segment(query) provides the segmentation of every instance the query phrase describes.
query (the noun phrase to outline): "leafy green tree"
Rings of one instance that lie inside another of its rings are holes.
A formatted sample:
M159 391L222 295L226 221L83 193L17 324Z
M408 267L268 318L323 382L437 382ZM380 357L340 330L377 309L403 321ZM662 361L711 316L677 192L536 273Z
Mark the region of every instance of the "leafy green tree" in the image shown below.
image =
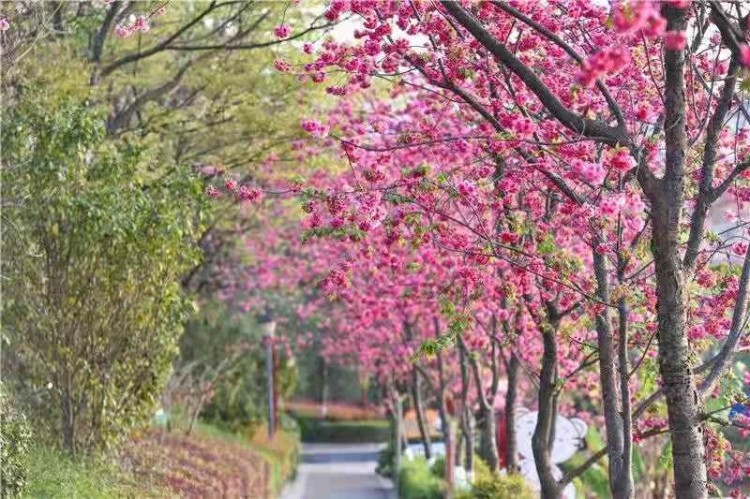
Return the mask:
M181 293L180 277L199 260L196 242L203 228L200 206L205 202L201 185L187 169L157 164L137 142L106 142L105 121L101 113L76 100L46 99L40 89L26 92L31 97L7 110L3 118L2 161L4 234L2 274L5 279L3 307L6 377L15 380L15 388L27 398L34 422L40 421L42 432L60 437L62 446L71 453L107 448L127 433L130 427L148 418L169 373L190 304Z
M183 387L201 396L208 390L210 396L206 397L200 411L202 418L232 430L251 430L262 422L266 416L267 406L267 383L265 371L265 358L261 332L252 318L233 314L223 303L209 302L188 323L180 345L181 354L177 372L189 370L193 379L192 386ZM284 355L284 348L276 347L279 363L277 371L279 396L283 399L291 395L296 388L297 370L295 363Z

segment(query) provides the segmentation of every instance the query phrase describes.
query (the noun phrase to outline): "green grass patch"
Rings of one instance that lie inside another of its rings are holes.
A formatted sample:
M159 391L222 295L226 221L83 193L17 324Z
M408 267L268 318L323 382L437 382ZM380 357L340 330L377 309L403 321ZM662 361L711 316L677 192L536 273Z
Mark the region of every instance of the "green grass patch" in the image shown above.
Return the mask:
M129 475L120 471L117 465L84 460L75 460L58 450L41 446L36 446L31 449L29 457L29 484L23 496L27 498L81 498L92 499L120 497L172 497L169 492L152 484L136 481Z

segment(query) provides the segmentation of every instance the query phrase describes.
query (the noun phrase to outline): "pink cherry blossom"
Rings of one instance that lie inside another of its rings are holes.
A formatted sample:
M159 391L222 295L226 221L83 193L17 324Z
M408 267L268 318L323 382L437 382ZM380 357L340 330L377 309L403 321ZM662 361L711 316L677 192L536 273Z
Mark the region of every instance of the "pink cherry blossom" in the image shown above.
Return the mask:
M740 47L740 55L739 59L739 63L745 67L750 67L750 45L742 44Z
M314 136L319 137L323 136L327 134L328 128L315 119L308 119L300 121L301 126L303 130L309 133Z
M280 39L284 39L289 37L291 33L291 29L290 25L282 24L274 28L274 33L276 37Z
M132 35L133 31L131 28L125 26L119 25L115 28L115 33L117 37L122 38L127 38Z
M288 72L292 70L292 68L291 64L287 61L283 59L276 59L274 62L274 68L280 72Z
M148 23L148 18L145 16L138 16L136 19L132 29L138 31L147 32L151 29Z
M685 31L668 31L663 36L665 47L670 50L681 50L687 47L687 37Z

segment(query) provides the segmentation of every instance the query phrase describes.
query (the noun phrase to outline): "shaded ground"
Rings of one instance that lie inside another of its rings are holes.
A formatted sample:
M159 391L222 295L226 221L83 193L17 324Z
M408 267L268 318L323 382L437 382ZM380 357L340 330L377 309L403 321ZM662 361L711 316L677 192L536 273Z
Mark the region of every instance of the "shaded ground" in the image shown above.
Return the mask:
M375 471L378 451L382 448L382 444L308 444L303 445L301 460L296 481L287 488L282 495L282 499L389 499L395 497L390 482L377 475Z

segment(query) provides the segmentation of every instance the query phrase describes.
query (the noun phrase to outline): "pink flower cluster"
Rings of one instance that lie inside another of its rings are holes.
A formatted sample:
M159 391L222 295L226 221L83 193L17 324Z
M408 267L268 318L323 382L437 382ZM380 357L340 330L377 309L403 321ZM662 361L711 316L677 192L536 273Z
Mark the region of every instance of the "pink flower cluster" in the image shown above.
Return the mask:
M622 47L609 48L595 54L585 61L577 77L577 81L582 85L586 87L592 87L598 79L607 74L615 73L629 64L631 60L630 52L626 49Z
M1 18L0 19L0 32L4 32L8 30L10 27L10 23L8 19L4 17L3 17Z
M659 14L659 6L653 2L647 1L638 1L634 2L620 2L616 7L613 13L613 24L615 29L620 33L628 33L640 31L642 30L645 35L651 38L655 38L663 34L667 25L666 20Z
M602 165L597 163L593 163L577 160L572 163L572 172L581 180L593 185L599 185L606 177L606 172Z
M609 216L617 215L623 210L626 205L627 199L625 195L621 194L614 194L616 195L609 196L603 199L599 204L600 211L602 215Z
M274 28L274 33L276 37L280 39L284 39L289 37L291 33L291 29L290 25L282 24Z
M681 50L687 47L687 37L685 31L669 31L664 34L664 43L666 48L670 50Z
M750 45L742 44L740 47L740 54L739 61L741 65L747 68L750 68Z
M457 186L457 190L460 196L465 200L471 200L475 198L477 194L477 187L475 183L471 181L467 180L461 180Z
M241 186L236 192L236 196L239 201L248 202L259 202L262 198L262 192L260 189L253 187Z
M320 283L320 285L325 295L330 298L334 298L340 294L345 289L349 286L349 279L347 274L351 266L347 261L332 270Z
M325 11L324 15L328 21L332 22L337 20L343 10L345 9L346 5L343 0L334 0L330 2L329 9Z
M621 173L625 173L631 170L635 164L634 160L627 150L620 149L611 157L611 164L614 170Z
M217 199L223 197L223 192L218 189L213 185L209 185L206 189L206 195L207 195L212 198Z
M239 186L238 182L231 178L226 178L224 184L226 191L234 195L237 201L244 202L258 202L263 198L263 193L258 187ZM209 185L206 189L206 193L210 198L219 199L224 197L225 192L214 185Z
M326 135L328 131L328 127L324 125L318 121L313 119L307 119L301 121L301 126L304 131L316 137L321 137Z
M151 29L148 23L148 17L144 16L138 16L133 24L129 26L122 25L118 25L115 29L115 34L120 38L127 38L138 31L147 32Z
M276 59L274 62L274 66L276 70L283 73L288 72L292 70L292 67L290 63L283 59Z

